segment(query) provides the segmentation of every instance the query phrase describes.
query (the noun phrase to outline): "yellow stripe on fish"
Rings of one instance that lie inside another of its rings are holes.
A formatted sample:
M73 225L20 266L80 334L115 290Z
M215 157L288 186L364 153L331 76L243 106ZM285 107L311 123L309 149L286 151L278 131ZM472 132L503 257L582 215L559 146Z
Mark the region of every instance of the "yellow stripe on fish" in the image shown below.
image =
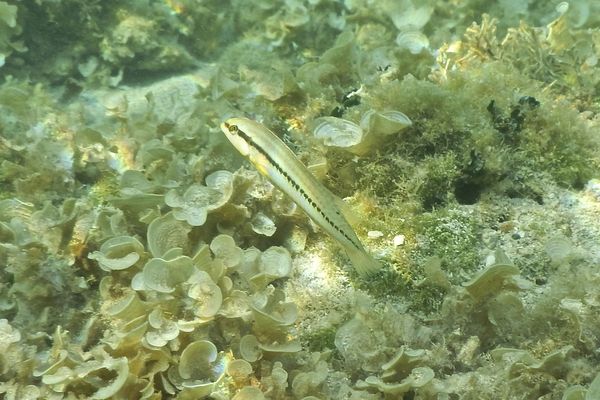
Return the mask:
M342 246L359 274L364 275L376 272L380 267L380 263L373 258L367 253L350 225L342 213L338 204L341 201L316 179L279 137L263 125L255 121L245 118L231 118L221 124L221 129L229 140L240 153L250 161L261 174L267 178L278 188L286 194L301 208L307 213L310 218L338 241Z

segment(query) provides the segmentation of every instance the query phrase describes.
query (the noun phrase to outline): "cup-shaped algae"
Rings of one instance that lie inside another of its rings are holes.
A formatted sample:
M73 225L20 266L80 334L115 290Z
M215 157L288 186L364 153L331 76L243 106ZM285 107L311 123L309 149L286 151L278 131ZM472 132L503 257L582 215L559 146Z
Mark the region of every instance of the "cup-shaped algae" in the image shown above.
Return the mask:
M365 134L362 128L358 125L351 121L335 117L323 117L315 120L316 126L313 132L314 137L322 141L325 146L349 149L361 143Z
M139 261L144 252L144 247L136 238L129 236L118 236L107 240L102 245L99 250L90 254L87 258L97 260L100 267L105 271L120 270L126 269L132 266Z
M148 226L147 235L147 243L150 251L154 257L162 257L166 252L175 247L185 249L188 245L188 234L191 229L189 225L184 222L177 220L171 211L163 216L155 218Z
M197 271L191 278L189 282L190 286L188 290L188 296L196 301L194 308L194 313L201 318L210 318L217 314L222 304L222 293L220 287L213 281L208 273L204 271Z
M255 214L250 221L250 225L253 231L258 234L264 236L271 237L275 233L277 228L274 222L270 217L260 211Z
M224 300L221 309L219 310L219 314L227 318L242 318L246 316L250 313L250 301L248 296L245 291L237 290L232 290Z
M165 317L164 312L159 308L155 308L148 316L148 322L151 329L149 329L145 336L146 342L151 346L155 348L160 348L166 345L169 341L178 337L179 333L179 329L177 323Z
M260 254L258 262L258 272L249 278L251 285L256 289L264 288L265 287L274 280L286 277L290 274L292 266L292 261L290 253L286 248L277 246L272 246Z
M239 391L231 400L265 400L266 398L263 393L259 388L252 386L246 386Z
M412 125L411 120L406 115L399 111L389 110L378 112L371 110L364 114L360 121L360 125L363 129L371 134L383 135L383 136L395 133Z
M181 256L167 261L161 258L154 258L150 260L145 264L141 275L144 289L148 290L153 290L160 293L171 293L175 291L177 286L186 281L192 274L195 270L193 264L192 259L186 256Z
M210 248L216 258L221 260L226 268L234 268L241 262L243 251L236 245L234 240L231 236L224 234L220 234L211 241Z
M237 385L241 385L246 384L248 380L253 371L251 364L247 361L243 359L237 359L230 361L227 367L226 372L233 380Z
M229 360L227 355L219 352L215 345L211 342L206 340L199 340L188 344L181 354L175 380L180 381L180 384L183 389L182 395L186 398L201 398L208 395L214 390L215 386L225 375Z

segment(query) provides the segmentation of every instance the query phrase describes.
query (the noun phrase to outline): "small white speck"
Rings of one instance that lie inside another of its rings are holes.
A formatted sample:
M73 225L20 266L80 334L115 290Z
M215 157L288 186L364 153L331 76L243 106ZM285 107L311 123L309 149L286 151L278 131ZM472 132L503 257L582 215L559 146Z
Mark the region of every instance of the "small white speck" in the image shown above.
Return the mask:
M397 247L400 246L402 246L405 242L405 236L403 235L396 235L393 239L393 245Z
M376 239L380 238L384 236L383 232L379 231L368 231L367 236L368 238L372 239Z

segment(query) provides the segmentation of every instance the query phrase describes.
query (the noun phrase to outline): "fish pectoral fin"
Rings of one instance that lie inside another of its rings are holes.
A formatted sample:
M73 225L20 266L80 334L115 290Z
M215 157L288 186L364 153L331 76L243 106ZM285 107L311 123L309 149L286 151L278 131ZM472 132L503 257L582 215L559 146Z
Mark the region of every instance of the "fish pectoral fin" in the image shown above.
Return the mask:
M248 158L258 172L264 177L269 178L269 172L268 167L270 163L269 162L265 155L255 151L250 154Z
M337 208L341 213L342 216L347 220L350 225L354 227L360 225L365 219L357 213L351 206L342 199L332 194L333 201Z
M307 166L307 168L311 173L318 181L322 181L326 178L327 172L327 163L325 162L322 162L313 164Z

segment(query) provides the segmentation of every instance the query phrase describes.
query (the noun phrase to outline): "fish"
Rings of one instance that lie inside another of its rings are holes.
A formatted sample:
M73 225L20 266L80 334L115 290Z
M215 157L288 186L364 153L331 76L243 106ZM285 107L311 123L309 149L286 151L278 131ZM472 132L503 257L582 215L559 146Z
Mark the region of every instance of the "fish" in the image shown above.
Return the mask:
M381 268L381 264L366 251L344 214L347 205L338 197L333 194L320 182L311 173L297 157L293 151L273 132L259 122L243 117L236 117L225 120L220 126L221 130L236 149L265 177L276 187L288 196L318 225L338 242L345 251L357 272L362 276L373 274Z

